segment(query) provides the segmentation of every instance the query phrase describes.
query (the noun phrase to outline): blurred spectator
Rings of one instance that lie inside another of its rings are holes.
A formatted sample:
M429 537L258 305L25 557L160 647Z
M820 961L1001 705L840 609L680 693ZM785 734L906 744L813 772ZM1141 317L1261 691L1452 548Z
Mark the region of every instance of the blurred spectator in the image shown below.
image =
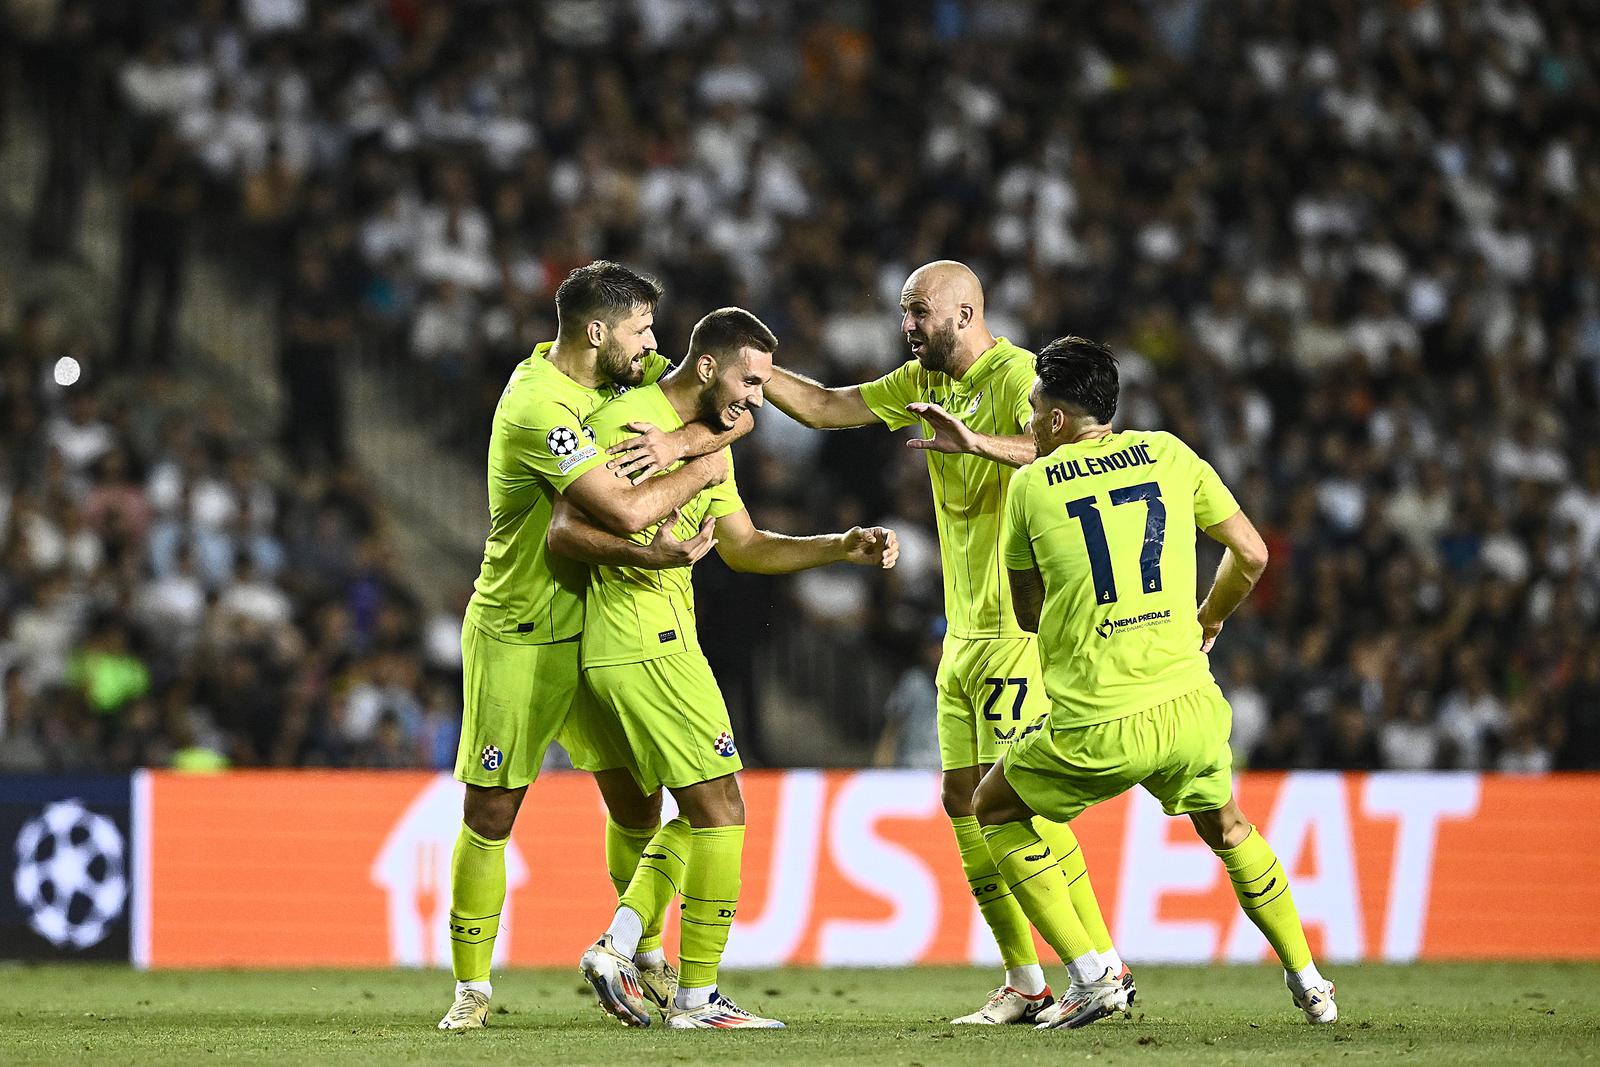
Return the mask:
M866 380L902 359L894 309L905 273L929 258L962 258L985 280L989 319L1032 348L1065 331L1108 339L1125 378L1119 425L1173 430L1219 467L1269 541L1273 565L1212 656L1236 703L1234 746L1252 766L1600 768L1600 364L1600 39L1582 8L1508 0L1307 6L1268 0L1075 8L1046 4L461 4L203 0L181 18L102 18L101 5L63 4L63 22L114 81L85 99L110 101L133 149L98 160L127 191L115 354L122 361L168 360L191 230L250 291L280 297L285 437L298 473L236 470L240 446L178 419L141 441L126 420L162 425L137 389L60 392L48 376L68 337L49 305L28 306L0 345L0 619L40 735L74 753L95 723L63 684L88 616L125 603L175 750L327 763L442 762L452 701L428 688L455 670L448 616L424 622L388 561L371 496L345 467L340 365L359 356L389 371L395 418L416 420L474 465L509 369L552 330L550 292L569 268L604 255L659 272L668 287L655 330L671 356L706 309L744 302L778 330L779 361L833 384ZM940 585L922 459L884 431L809 435L767 409L739 454L741 490L761 523L802 532L877 515L900 531L902 564L883 581L820 573L747 587L706 573L707 615L757 619L716 645L753 705L756 645L788 665L817 628L848 649L836 671L918 679ZM263 724L207 705L236 653L216 643L253 645ZM841 735L870 738L885 709L837 707ZM373 664L424 635L428 674ZM279 590L264 613L221 607L229 588ZM35 218L70 216L71 181L35 203ZM166 711L184 685L205 714ZM118 752L156 752L140 726ZM49 168L78 166L71 144Z

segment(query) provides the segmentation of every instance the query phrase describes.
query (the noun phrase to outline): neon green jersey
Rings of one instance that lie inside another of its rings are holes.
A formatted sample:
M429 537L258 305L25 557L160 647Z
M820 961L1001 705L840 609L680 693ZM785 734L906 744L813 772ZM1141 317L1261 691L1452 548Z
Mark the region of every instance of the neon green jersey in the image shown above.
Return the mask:
M491 525L475 590L466 612L466 621L503 640L531 644L565 640L577 634L583 626L583 592L588 570L583 564L547 553L546 538L555 498L583 474L604 461L604 453L582 429L590 415L617 392L611 388L587 388L563 374L546 359L553 343L545 342L516 367L498 403L493 419L488 458L488 494ZM656 352L648 352L644 360L645 382L655 383L671 364Z
M700 648L697 637L691 567L656 569L598 566L592 568L580 656L585 667L640 662ZM600 450L634 434L625 428L628 422L645 421L671 432L684 424L658 385L632 390L595 411L588 425ZM727 480L692 497L682 508L674 533L680 538L692 537L705 518L736 513L744 508L733 474L731 450L724 450L730 468ZM648 544L655 535L660 523L631 536L636 543Z
M1210 465L1171 433L1124 431L1086 442L1066 444L1022 469L1014 478L1008 502L1005 562L1009 569L1039 568L1045 588L1038 643L1053 716L1066 716L1070 725L1087 725L1138 713L1212 682L1207 656L1202 653L1196 601L1196 530L1211 527L1238 512L1237 502Z
M943 575L945 610L950 636L966 639L1024 637L1013 615L1009 584L1001 562L1000 539L1007 488L1016 470L977 456L926 451L935 505ZM893 430L919 422L905 407L912 402L936 402L976 432L1007 437L1026 432L1030 417L1029 395L1035 378L1035 356L1001 337L957 380L910 361L883 377L860 386L861 395L872 412Z

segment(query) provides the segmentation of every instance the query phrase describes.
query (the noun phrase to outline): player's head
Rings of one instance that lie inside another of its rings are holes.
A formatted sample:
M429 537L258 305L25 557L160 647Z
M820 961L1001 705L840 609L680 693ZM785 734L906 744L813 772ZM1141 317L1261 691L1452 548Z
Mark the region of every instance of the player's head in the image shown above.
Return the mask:
M1087 431L1109 425L1116 412L1119 386L1117 359L1107 345L1075 336L1065 336L1053 340L1038 353L1036 359L1037 379L1031 394L1032 415L1030 429L1039 455L1043 456Z
M635 386L643 380L643 353L657 347L653 329L654 309L664 291L656 279L603 259L571 271L555 292L559 335L563 342L597 349L597 367L603 375L618 385Z
M902 312L901 328L917 360L924 368L949 373L956 358L963 332L976 328L984 332L984 300L982 287L975 274L964 264L949 259L927 263L913 271L903 286L900 305Z
M778 344L776 337L760 319L742 308L724 307L707 314L694 327L683 369L699 384L698 418L725 428L731 428L746 408L763 406L763 388L772 376L772 355Z

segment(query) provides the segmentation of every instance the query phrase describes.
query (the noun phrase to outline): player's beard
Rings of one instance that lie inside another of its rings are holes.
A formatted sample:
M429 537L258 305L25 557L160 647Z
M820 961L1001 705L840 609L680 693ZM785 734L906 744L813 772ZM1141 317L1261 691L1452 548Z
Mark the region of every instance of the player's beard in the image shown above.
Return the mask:
M736 419L730 421L727 410L733 403L732 398L726 396L720 384L714 382L699 398L697 421L703 421L713 425L722 430L731 429Z
M597 368L603 376L617 386L634 387L640 384L643 378L643 368L642 361L636 365L633 359L616 338L607 338L597 350Z
M928 370L947 373L957 344L956 331L953 320L947 320L945 327L935 329L926 336L924 349L921 354L916 356L921 366Z

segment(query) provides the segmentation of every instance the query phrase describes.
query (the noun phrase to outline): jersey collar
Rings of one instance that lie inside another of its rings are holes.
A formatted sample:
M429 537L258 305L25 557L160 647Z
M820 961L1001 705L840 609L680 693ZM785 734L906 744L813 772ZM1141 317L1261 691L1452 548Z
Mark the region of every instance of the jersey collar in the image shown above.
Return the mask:
M1003 350L1013 347L1007 338L1001 336L997 336L993 345L979 356L960 379L950 379L959 386L965 387L978 378L987 364Z

